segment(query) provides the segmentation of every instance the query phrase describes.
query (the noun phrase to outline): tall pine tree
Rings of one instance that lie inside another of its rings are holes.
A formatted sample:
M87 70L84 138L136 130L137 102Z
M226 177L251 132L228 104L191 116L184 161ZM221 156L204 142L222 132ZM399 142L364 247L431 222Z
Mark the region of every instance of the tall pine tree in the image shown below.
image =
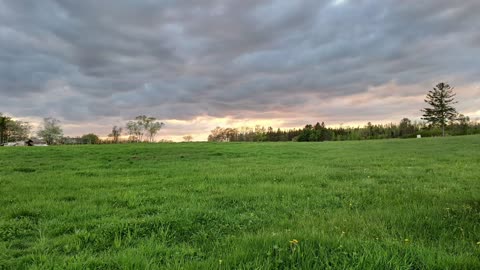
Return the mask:
M455 119L457 112L455 108L451 105L458 103L454 100L456 95L453 91L453 88L446 83L441 83L437 84L432 90L430 90L426 97L425 102L431 106L422 110L424 114L422 119L434 126L440 126L442 129L442 133L445 137L445 128L448 122L449 121Z

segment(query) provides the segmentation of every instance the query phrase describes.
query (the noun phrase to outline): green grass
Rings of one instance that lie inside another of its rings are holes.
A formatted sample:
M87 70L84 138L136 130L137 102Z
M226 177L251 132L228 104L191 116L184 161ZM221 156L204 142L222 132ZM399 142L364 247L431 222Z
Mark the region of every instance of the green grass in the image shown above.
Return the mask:
M444 138L350 142L301 143L218 143L148 144L14 148L0 147L0 269L480 269L480 200L480 136ZM297 239L299 244L290 244L292 239Z

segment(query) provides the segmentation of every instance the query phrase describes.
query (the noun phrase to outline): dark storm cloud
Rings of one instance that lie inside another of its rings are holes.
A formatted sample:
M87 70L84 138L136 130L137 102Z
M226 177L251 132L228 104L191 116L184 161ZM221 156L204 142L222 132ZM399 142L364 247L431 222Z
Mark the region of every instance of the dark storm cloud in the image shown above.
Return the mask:
M308 112L309 117L332 118L331 112L312 106L340 98L351 99L368 92L371 87L389 85L393 80L397 86L411 85L415 90L407 95L412 97L422 95L426 90L416 86L426 86L438 80L450 79L452 84L460 86L479 83L480 37L478 32L480 5L478 0L375 1L371 0L329 1L244 0L240 1L200 0L129 1L57 0L32 1L22 0L0 0L0 110L24 117L52 115L72 122L92 122L111 117L125 119L141 113L149 113L164 119L193 119L200 116L243 118L292 117L299 119ZM339 119L370 117L375 114L391 112L395 116L411 106L395 106L391 103L377 103L377 108L346 106L333 110ZM401 96L394 86L370 98L386 95Z

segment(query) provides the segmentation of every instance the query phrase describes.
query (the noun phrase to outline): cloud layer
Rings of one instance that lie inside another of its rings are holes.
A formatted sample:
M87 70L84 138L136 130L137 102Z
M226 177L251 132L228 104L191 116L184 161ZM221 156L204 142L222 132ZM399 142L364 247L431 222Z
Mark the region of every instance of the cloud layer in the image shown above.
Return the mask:
M62 0L29 1L25 0L0 0L0 110L21 117L34 119L45 116L61 118L75 136L92 130L107 134L110 126L140 114L154 115L167 122L166 135L177 136L188 133L202 134L228 118L233 123L254 122L272 118L275 125L298 126L310 121L326 121L333 124L393 120L403 116L418 117L424 95L436 82L444 80L457 87L460 110L472 114L479 113L480 64L480 2L476 0L427 0L423 1L365 0L322 1L246 0L239 1L201 0L126 1Z

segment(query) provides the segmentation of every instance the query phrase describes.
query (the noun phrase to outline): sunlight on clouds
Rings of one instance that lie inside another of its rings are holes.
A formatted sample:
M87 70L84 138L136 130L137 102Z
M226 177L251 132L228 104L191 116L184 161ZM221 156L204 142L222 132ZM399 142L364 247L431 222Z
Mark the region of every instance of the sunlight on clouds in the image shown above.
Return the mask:
M311 93L305 101L300 101L298 106L281 106L259 112L246 110L242 111L241 117L235 117L234 113L229 116L221 117L202 115L189 120L171 119L166 116L158 119L167 125L158 133L157 140L169 140L177 142L183 141L183 136L192 135L195 141L206 141L211 131L218 126L236 128L248 127L253 128L257 125L267 127L286 129L301 128L308 124L313 124L324 121L328 127L351 126L363 126L369 121L375 124L381 124L396 123L405 116L413 120L420 120L421 116L420 110L424 107L424 96L434 82L430 81L413 84L400 84L395 79L383 84L368 86L364 91L354 94L321 98ZM76 121L56 116L55 111L45 111L43 117L53 116L60 120L66 136L81 136L88 133L94 133L104 140L111 131L112 126L116 125L124 128L124 139L127 138L125 126L127 119L118 115L99 119L87 118ZM480 112L478 108L480 89L479 83L469 84L456 84L455 80L448 78L454 83L459 103L457 107L458 111L468 116L474 121L480 121ZM33 134L41 127L42 117L16 117L17 120L28 121L33 125ZM53 87L53 92L71 94L70 90L62 87ZM6 111L7 115L15 115Z

